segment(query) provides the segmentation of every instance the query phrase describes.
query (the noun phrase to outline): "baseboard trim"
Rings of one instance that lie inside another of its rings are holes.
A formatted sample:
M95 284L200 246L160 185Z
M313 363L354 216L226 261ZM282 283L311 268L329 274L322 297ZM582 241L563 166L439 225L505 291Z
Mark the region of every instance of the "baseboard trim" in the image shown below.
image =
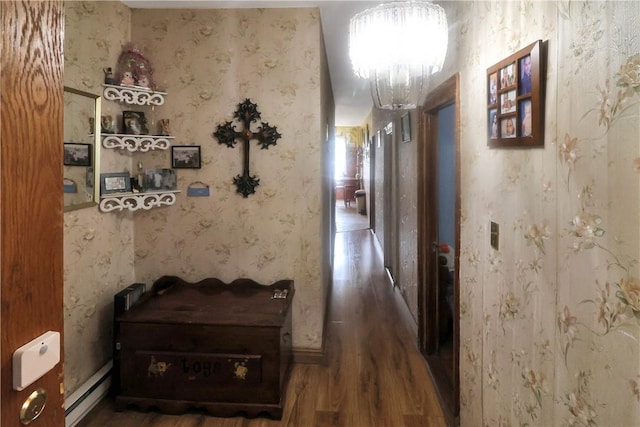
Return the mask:
M418 326L417 321L412 314L405 299L400 287L395 287L393 292L395 304L403 320L403 322L411 332L416 339L416 344L418 341Z
M329 270L329 274L327 286L327 290L324 309L324 314L322 335L321 348L319 349L293 348L292 351L294 363L307 364L312 364L326 366L328 365L328 359L326 353L326 341L328 332L329 314L330 303L333 290L333 270L334 266L332 262Z
M305 364L312 364L326 366L328 365L328 361L325 350L323 345L323 348L319 349L293 349L293 357L294 363Z
M111 382L111 374L113 365L112 361L110 361L81 386L65 400L65 427L74 427L108 394Z
M388 284L393 288L397 287L394 279L389 268L390 267L385 267L385 271Z

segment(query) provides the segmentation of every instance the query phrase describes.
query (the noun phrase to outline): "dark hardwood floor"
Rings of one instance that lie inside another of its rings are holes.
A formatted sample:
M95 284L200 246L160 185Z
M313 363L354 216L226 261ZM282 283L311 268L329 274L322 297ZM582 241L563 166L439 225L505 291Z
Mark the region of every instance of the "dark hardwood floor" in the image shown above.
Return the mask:
M416 345L416 339L405 325L403 318L394 301L394 290L387 283L382 263L370 230L359 230L336 234L336 257L327 330L327 366L295 364L291 374L282 421L277 421L264 418L216 418L197 410L180 416L162 414L158 412L141 412L134 409L121 412L114 411L112 399L105 399L80 423L80 427L106 426L129 427L244 427L280 426L409 427L446 425L434 387L424 361Z

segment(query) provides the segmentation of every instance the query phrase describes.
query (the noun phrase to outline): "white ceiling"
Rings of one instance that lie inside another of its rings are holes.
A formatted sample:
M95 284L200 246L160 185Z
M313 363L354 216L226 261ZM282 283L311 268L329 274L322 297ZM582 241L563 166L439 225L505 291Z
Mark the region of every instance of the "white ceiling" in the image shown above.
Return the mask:
M348 29L350 17L363 10L390 0L372 1L319 1L311 0L307 1L287 0L280 1L258 0L251 1L237 0L226 1L210 0L183 1L175 0L121 0L128 6L134 8L260 8L283 7L318 7L320 11L329 67L336 109L336 126L358 126L362 124L372 107L368 81L358 78L353 74L348 53Z

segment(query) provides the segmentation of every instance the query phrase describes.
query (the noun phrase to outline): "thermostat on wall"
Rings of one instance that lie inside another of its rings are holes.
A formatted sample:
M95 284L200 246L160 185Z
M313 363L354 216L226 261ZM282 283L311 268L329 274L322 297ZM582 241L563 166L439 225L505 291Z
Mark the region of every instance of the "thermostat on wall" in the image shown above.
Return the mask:
M49 331L17 349L14 353L12 358L13 368L13 385L14 389L19 391L24 389L52 369L60 360L60 332Z

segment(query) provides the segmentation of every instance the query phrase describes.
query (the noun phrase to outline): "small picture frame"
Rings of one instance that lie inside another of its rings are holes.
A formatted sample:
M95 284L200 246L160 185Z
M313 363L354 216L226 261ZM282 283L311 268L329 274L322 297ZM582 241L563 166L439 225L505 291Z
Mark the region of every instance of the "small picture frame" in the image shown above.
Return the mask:
M500 119L500 133L503 138L516 138L516 122L514 116L509 117L504 117Z
M130 174L127 172L120 173L100 173L100 185L101 195L104 195L120 193L127 193L131 192L131 187Z
M488 124L489 134L489 138L494 139L498 138L499 132L499 126L497 113L497 109L495 108L490 110L489 111L489 120Z
M489 94L488 99L488 103L489 105L493 105L497 103L497 98L498 78L498 74L499 73L495 72L489 75L489 88L488 92Z
M92 158L91 154L92 150L92 144L76 143L64 143L64 166L82 166L84 167L91 166Z
M201 168L201 146L171 146L172 154L171 153L172 162L172 168L176 169L178 168L197 169Z
M145 135L149 134L147 126L147 120L145 116L144 112L134 111L123 111L123 134L140 135Z
M401 118L401 134L402 142L409 142L411 139L411 131L410 112L406 112Z
M520 102L519 113L520 127L519 125L520 133L520 137L532 137L532 108L531 99L525 99Z
M488 146L493 148L500 147L544 147L544 120L546 57L546 42L539 40L487 69L487 104Z
M516 90L510 90L501 94L501 112L502 114L514 112L516 111Z
M175 170L166 168L157 168L155 169L147 169L145 172L145 189L148 191L156 191L173 190L177 189L177 176Z

